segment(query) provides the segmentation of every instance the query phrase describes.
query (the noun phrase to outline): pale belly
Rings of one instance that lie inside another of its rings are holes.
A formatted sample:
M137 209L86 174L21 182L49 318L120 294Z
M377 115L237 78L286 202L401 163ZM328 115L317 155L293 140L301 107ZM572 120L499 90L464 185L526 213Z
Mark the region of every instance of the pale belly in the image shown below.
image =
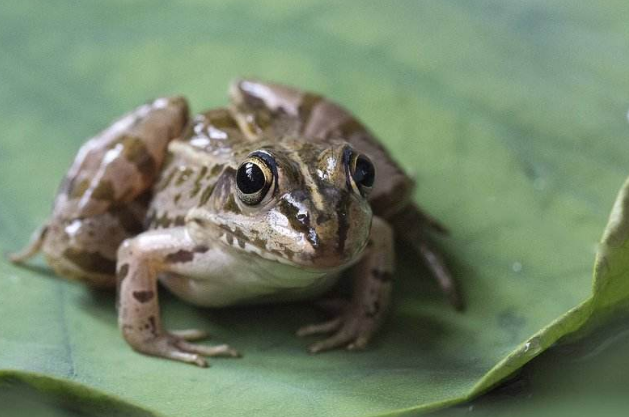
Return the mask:
M309 271L271 261L253 255L243 256L236 252L227 250L221 245L216 245L190 263L174 273L160 275L160 282L179 297L193 304L208 307L223 307L233 305L254 304L300 300L315 297L325 292L338 280L340 272L328 273L317 271Z

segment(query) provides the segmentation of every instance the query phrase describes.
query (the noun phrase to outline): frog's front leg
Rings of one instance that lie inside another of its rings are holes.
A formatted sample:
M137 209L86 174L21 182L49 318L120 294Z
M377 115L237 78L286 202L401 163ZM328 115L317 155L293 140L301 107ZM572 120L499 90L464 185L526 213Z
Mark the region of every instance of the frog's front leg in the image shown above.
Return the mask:
M125 339L135 350L146 354L194 364L203 367L209 366L203 356L240 357L239 353L227 345L208 346L193 344L189 342L203 337L205 333L197 330L167 331L163 329L160 316L157 288L157 279L159 274L169 273L184 275L195 275L195 257L203 255L207 248L194 243L183 226L175 228L148 231L124 242L119 249L117 267L119 304L118 308L119 326Z
M305 326L298 330L298 336L334 333L330 338L311 344L308 351L315 353L340 347L345 347L349 350L357 350L365 348L382 323L389 306L394 265L394 245L392 229L386 222L378 217L374 217L369 242L362 259L352 270L354 282L352 297L347 307L343 309L339 316L327 322Z

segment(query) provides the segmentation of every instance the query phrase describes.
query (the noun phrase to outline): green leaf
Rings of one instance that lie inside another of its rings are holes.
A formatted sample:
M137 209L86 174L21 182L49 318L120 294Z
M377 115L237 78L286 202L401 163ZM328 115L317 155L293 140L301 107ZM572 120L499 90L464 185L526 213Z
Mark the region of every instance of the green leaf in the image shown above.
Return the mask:
M585 337L571 343L563 343L553 347L522 368L517 375L486 394L469 402L432 413L430 417L460 417L472 415L476 417L515 416L556 416L585 417L601 415L614 416L624 415L629 406L629 399L626 394L626 388L629 384L629 358L626 353L629 348L629 316L625 313L617 316Z
M0 132L0 250L16 250L46 217L56 188L82 141L108 124L110 120L151 97L173 94L188 95L195 110L225 105L228 80L243 75L287 83L323 93L347 106L370 126L405 167L417 175L417 200L452 229L451 237L438 240L464 290L468 308L464 314L451 311L412 252L400 251L393 314L370 350L359 355L341 351L312 356L305 354L305 342L292 336L296 328L318 316L305 304L205 311L163 294L165 324L173 328L209 328L217 342L228 342L246 354L242 360L214 360L209 371L140 355L129 349L117 331L113 294L98 293L53 277L40 261L30 270L0 262L0 381L15 381L47 394L66 393L83 409L96 413L100 394L124 410L150 410L161 415L310 415L345 416L409 414L460 402L490 388L561 338L602 317L629 299L626 185L600 246L594 289L591 274L597 242L629 162L626 122L629 56L627 50L626 0L597 3L499 1L302 2L273 1L258 9L248 1L212 2L190 0L177 5L113 2L7 2L0 4Z

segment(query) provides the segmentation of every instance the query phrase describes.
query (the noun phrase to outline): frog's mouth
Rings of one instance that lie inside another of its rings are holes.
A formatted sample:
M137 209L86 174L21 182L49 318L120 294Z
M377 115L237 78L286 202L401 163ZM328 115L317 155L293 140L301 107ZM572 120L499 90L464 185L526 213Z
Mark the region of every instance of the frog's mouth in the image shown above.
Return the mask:
M218 232L217 239L219 242L233 250L235 250L261 258L269 261L276 262L303 270L313 272L335 272L345 268L347 264L337 265L333 265L317 264L313 256L306 254L299 254L287 248L269 250L265 245L263 240L252 240L240 233L230 230L229 227L222 225L217 225Z
M264 232L259 230L259 223L246 219L239 221L227 220L218 215L212 213L202 212L197 215L193 212L188 220L195 219L187 224L193 224L191 232L202 240L219 243L230 250L249 255L269 261L282 264L307 271L331 273L342 270L353 264L359 259L366 242L362 249L352 253L338 254L340 253L329 254L311 246L307 237L295 234L289 237L279 236L289 243L285 246L269 237L264 237ZM250 234L244 233L242 229L251 230ZM269 244L269 240L273 240L273 245Z

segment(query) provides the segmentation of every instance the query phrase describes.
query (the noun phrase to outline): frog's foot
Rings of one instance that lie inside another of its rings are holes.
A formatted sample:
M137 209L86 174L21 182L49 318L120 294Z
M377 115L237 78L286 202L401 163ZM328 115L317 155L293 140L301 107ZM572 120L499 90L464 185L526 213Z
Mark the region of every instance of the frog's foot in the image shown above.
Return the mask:
M343 347L349 350L361 350L365 348L377 328L377 324L372 318L365 316L354 310L350 310L343 315L322 323L308 325L300 328L297 332L297 336L302 337L307 336L333 333L333 335L326 339L312 344L308 347L308 351L312 354Z
M160 335L150 339L133 343L132 346L137 351L150 355L192 364L202 367L208 367L209 365L205 357L214 357L237 358L241 357L240 353L226 344L211 346L190 343L191 340L197 340L202 336L207 336L204 332L196 330L186 330L184 331L172 332Z
M171 330L169 333L173 336L181 338L187 341L197 341L206 339L210 338L209 332L201 330L195 329L184 329L180 330Z
M20 264L25 262L37 254L41 250L45 236L48 226L44 225L36 230L33 234L29 243L25 248L18 252L12 253L7 254L7 258L13 263Z
M390 227L381 218L373 217L371 237L362 259L353 269L354 285L352 298L347 303L342 300L328 301L328 310L337 310L335 318L323 323L305 326L298 330L297 336L305 336L323 334L333 334L328 338L310 345L308 349L311 353L316 353L342 347L348 350L361 350L365 348L383 321L389 305L394 261L393 256L393 235Z
M416 204L411 203L401 211L395 214L394 218L390 219L394 228L396 235L408 244L422 259L444 294L454 308L460 311L464 310L464 301L459 287L447 265L443 257L439 252L431 243L425 231L429 230L445 235L449 233L446 227L442 225L435 219L421 209Z
M463 311L465 307L464 302L459 289L453 277L442 256L425 240L419 240L413 244L421 256L444 294L455 309L459 311Z
M324 312L330 316L336 316L341 314L347 310L350 306L350 302L348 299L337 297L324 298L317 300L313 303L314 307Z

